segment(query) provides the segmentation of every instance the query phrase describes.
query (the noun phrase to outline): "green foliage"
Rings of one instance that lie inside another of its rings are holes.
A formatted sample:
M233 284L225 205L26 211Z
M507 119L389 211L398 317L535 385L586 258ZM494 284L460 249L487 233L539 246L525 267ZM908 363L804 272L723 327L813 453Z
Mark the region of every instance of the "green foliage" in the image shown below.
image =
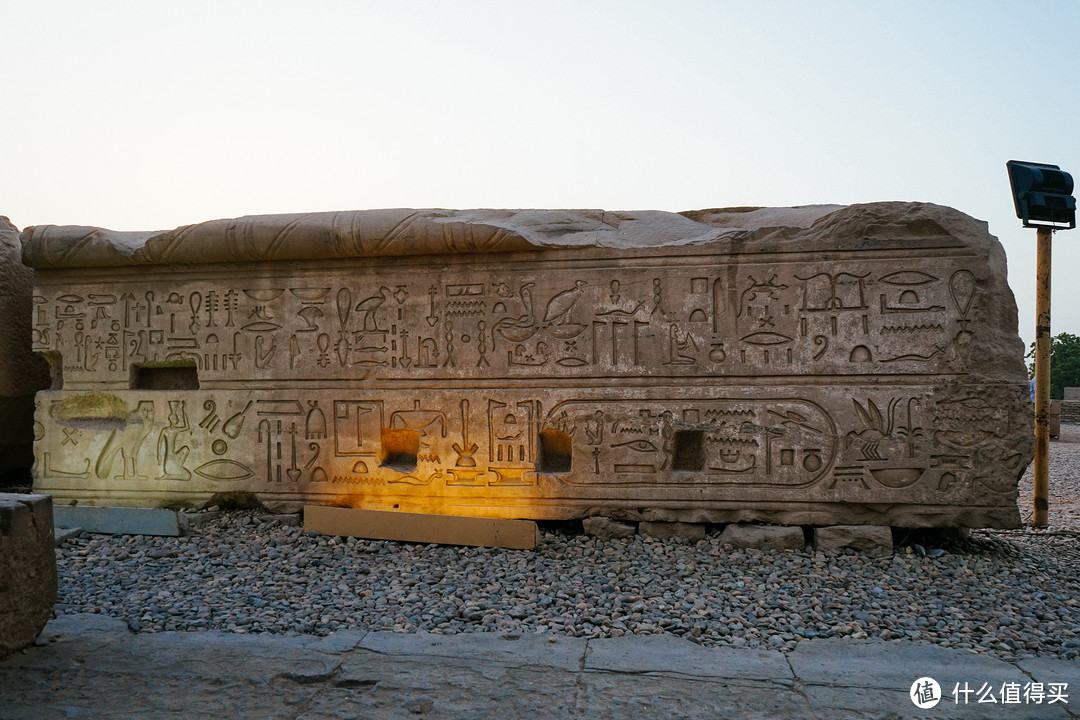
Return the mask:
M1063 399L1063 387L1080 387L1080 337L1067 333L1061 333L1051 338L1050 363L1050 393L1052 399ZM1032 343L1027 358L1033 358L1036 344ZM1034 361L1029 366L1029 372L1034 375Z

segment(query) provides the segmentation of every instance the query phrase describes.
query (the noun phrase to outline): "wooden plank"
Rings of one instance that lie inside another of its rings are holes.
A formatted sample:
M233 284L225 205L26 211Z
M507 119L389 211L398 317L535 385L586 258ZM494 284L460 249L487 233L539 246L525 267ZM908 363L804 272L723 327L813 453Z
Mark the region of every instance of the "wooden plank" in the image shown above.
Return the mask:
M304 507L304 529L322 534L408 542L447 544L516 549L534 549L539 540L539 531L535 521L469 517L370 510L309 505Z

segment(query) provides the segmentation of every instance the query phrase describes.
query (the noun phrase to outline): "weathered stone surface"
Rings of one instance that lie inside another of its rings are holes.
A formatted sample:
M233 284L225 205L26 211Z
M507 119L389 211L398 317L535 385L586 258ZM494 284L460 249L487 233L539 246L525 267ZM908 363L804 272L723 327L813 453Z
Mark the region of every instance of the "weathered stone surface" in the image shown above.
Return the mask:
M583 528L585 533L603 539L610 539L631 537L637 533L637 527L630 523L616 521L606 517L598 516L584 519Z
M0 363L0 474L31 467L33 461L34 423L34 392L49 387L47 365L31 353L31 332L33 271L21 263L18 231L5 216L0 216L0 355L3 359Z
M324 720L328 718L644 718L871 718L899 720L932 718L1071 718L1078 662L1044 657L1007 662L982 654L912 642L839 639L803 641L788 655L776 650L708 648L668 635L597 639L487 633L448 635L350 631L325 638L204 632L130 633L122 621L95 615L76 615L51 620L43 635L50 642L0 661L0 719L64 719L78 717L140 719L226 717L238 720L277 718ZM922 711L908 698L913 681L924 676L935 678L943 693L937 708ZM1032 683L1044 683L1042 703L1020 701L1009 707L1000 703L1003 684L1023 688ZM966 687L977 693L985 683L998 703L959 694ZM1068 697L1050 702L1050 682Z
M30 644L44 627L50 616L57 597L57 572L54 547L51 498L47 496L4 493L0 495L0 657Z
M758 548L769 547L779 550L801 550L806 546L802 527L774 526L737 523L728 525L721 533L720 542L729 544L736 548Z
M891 553L893 548L891 527L886 526L831 526L814 529L814 544L818 550L838 550L850 548L862 552L868 552Z
M677 538L699 540L705 538L705 525L697 523L671 522L654 522L644 521L639 524L638 530L641 534L661 539L670 538Z
M81 504L200 506L218 494L254 494L267 508L329 503L369 509L535 519L606 517L629 522L768 522L787 525L1016 526L1016 480L1031 456L1032 424L1014 301L1005 281L1005 254L983 224L948 208L925 204L883 203L858 206L663 212L390 210L226 219L161 233L119 233L93 228L30 227L22 236L25 260L37 268L35 348L63 373L63 389L39 394L36 487Z

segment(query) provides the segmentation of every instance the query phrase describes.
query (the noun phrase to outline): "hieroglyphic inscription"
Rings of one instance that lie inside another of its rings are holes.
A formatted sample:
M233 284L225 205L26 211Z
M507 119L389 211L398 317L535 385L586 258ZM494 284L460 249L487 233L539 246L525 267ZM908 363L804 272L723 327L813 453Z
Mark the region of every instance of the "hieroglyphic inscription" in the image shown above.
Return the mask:
M203 380L280 377L331 378L468 377L650 376L660 369L669 376L765 375L788 371L828 374L917 372L961 363L965 336L977 332L978 288L972 271L960 268L943 277L934 263L913 258L902 271L889 262L876 269L852 260L847 271L841 261L727 269L719 257L711 275L700 274L709 267L682 267L670 257L663 267L619 266L615 280L609 267L581 268L569 282L553 278L541 268L517 267L512 275L494 267L468 273L480 282L454 282L451 274L433 285L427 272L407 267L373 282L344 273L318 276L328 284L318 287L300 273L278 279L282 288L253 288L211 271L202 281L130 278L119 284L131 290L108 296L66 286L52 294L42 287L35 299L34 349L61 354L67 382L126 382L132 367L182 362L194 364Z
M705 241L659 247L560 249L556 243L540 252L379 257L377 250L423 230L412 214L358 256L278 262L274 243L258 266L238 262L189 266L46 271L39 274L34 300L33 348L49 360L60 382L39 401L37 473L42 489L77 498L82 490L162 503L243 490L262 497L487 515L566 517L608 511L692 513L706 506L721 519L781 504L798 521L798 502L831 509L837 521L862 521L855 508L917 507L916 521L955 506L1002 524L1028 451L1020 383L978 377L990 339L1001 338L999 304L1003 286L976 247L924 222L897 234L907 220L865 223L868 241L853 237L821 254L790 239L807 228L762 235L759 245ZM472 230L441 236L451 249L472 247ZM607 222L591 215L568 226L574 233ZM334 244L363 231L352 225L329 233ZM288 227L273 242L289 244ZM502 242L502 229L484 241Z

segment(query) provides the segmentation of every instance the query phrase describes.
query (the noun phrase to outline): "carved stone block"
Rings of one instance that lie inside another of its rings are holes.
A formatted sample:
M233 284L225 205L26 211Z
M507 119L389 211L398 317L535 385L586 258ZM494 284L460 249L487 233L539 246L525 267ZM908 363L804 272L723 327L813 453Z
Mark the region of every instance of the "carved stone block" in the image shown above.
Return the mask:
M0 493L0 657L30 644L41 631L50 617L57 598L57 570L55 557L51 500L48 496Z
M56 380L37 400L36 488L82 504L197 506L226 493L249 493L278 510L310 503L373 509L511 518L566 519L601 515L625 521L1007 527L1017 526L1016 481L1032 455L1032 424L1014 301L1005 281L1005 253L983 224L949 208L925 204L881 203L857 206L662 212L389 210L239 218L209 222L161 233L120 233L94 228L38 226L23 232L24 261L36 268L33 347L51 362Z

